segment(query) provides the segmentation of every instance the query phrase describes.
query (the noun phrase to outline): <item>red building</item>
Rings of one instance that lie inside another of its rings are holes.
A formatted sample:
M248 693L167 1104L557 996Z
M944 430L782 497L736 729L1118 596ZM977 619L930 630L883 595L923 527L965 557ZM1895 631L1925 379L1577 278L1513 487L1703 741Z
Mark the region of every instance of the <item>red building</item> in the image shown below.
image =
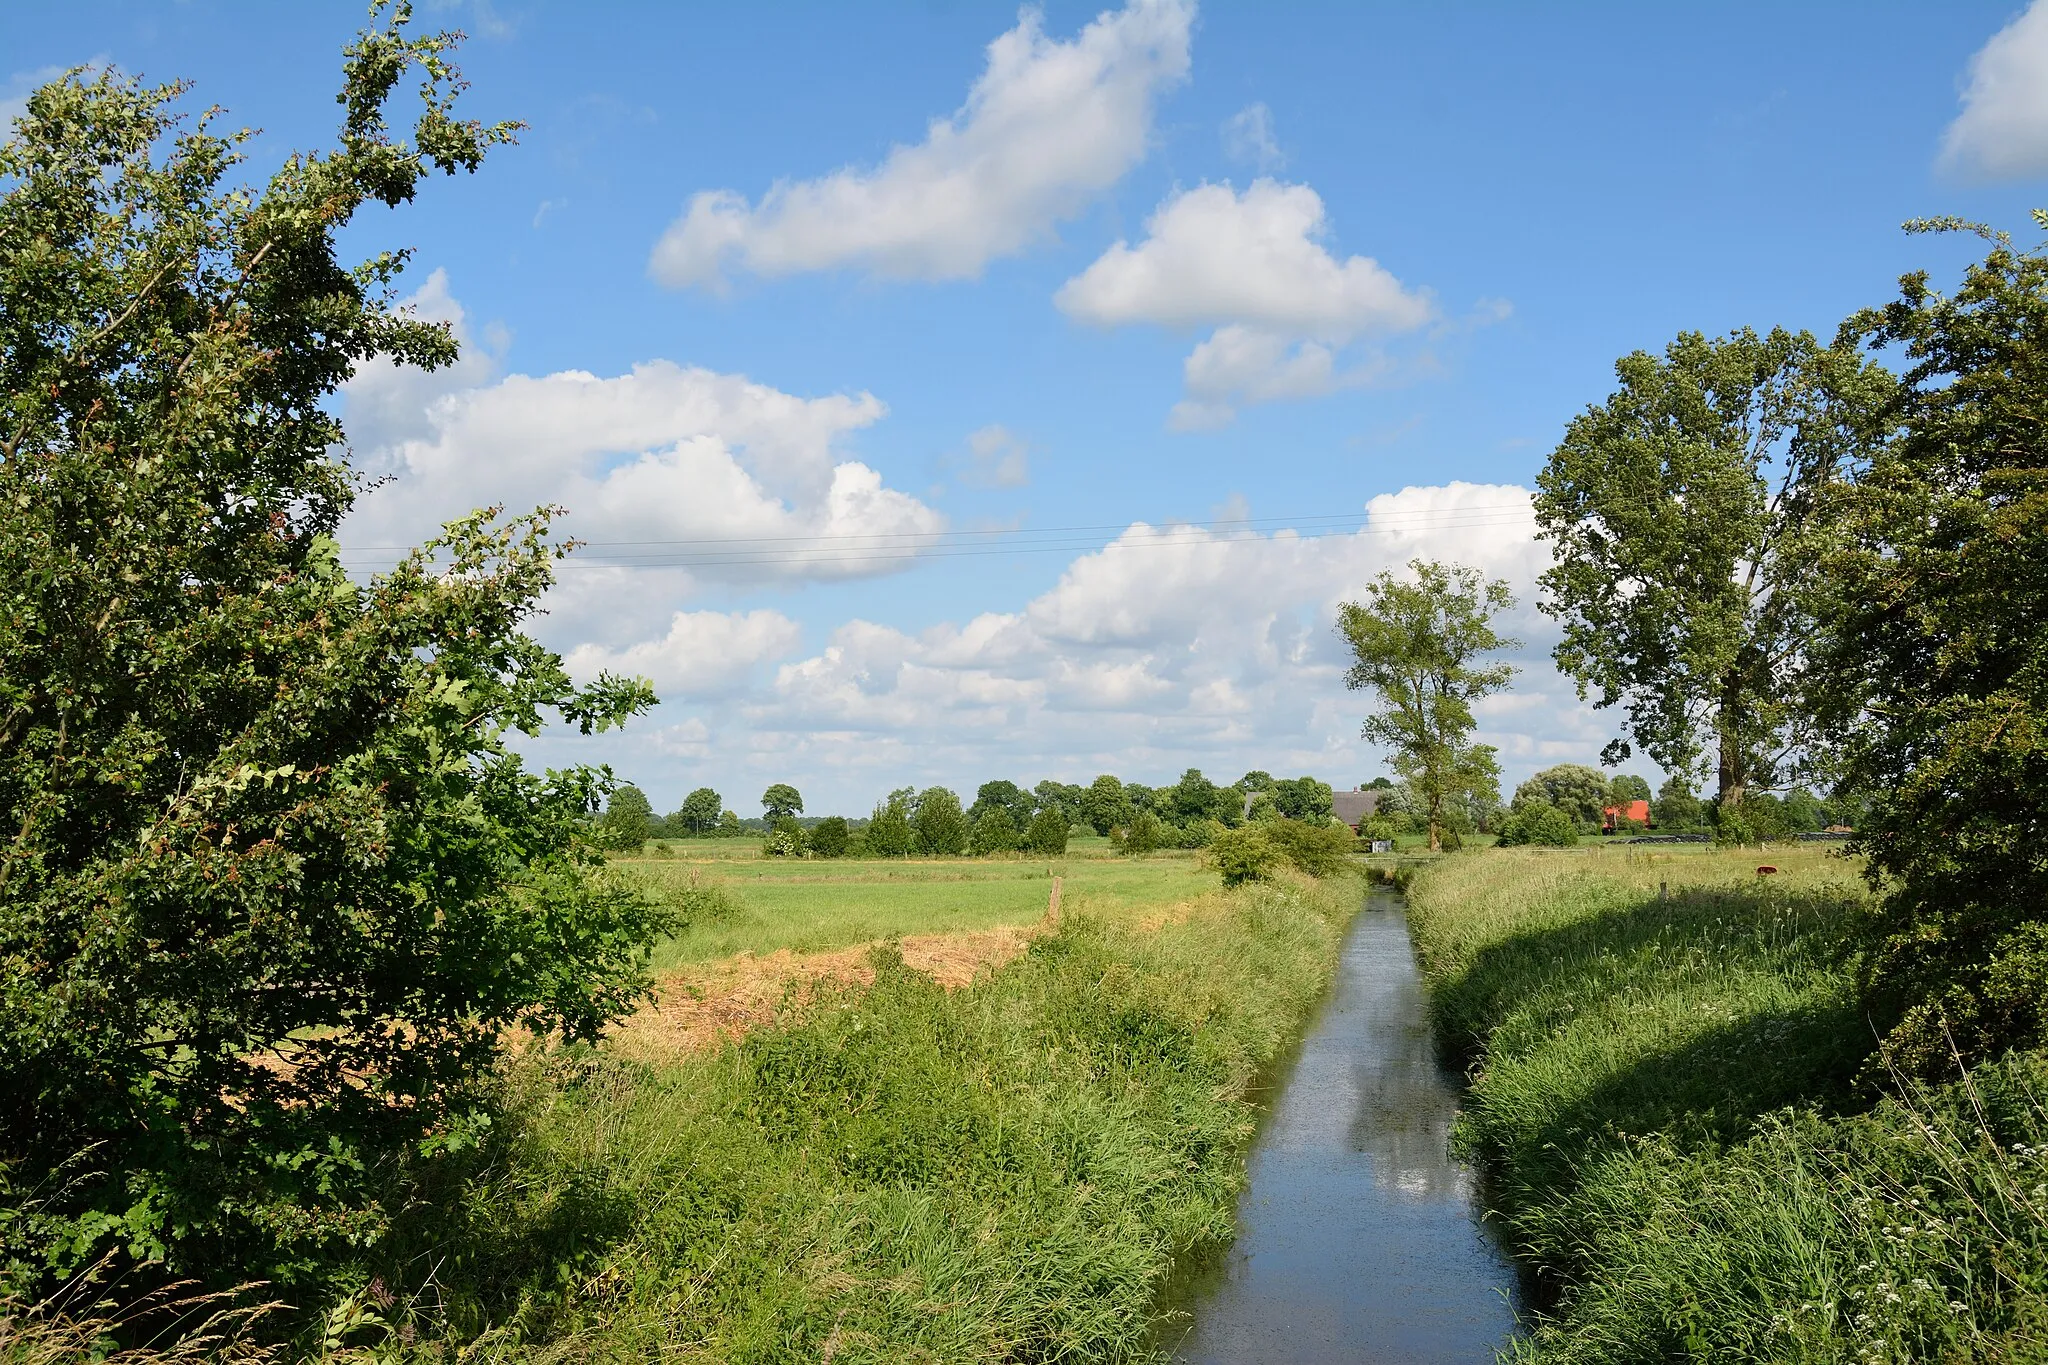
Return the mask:
M1603 809L1603 833L1614 833L1619 823L1624 819L1642 827L1651 827L1650 802L1638 799L1629 802L1625 807L1610 805Z

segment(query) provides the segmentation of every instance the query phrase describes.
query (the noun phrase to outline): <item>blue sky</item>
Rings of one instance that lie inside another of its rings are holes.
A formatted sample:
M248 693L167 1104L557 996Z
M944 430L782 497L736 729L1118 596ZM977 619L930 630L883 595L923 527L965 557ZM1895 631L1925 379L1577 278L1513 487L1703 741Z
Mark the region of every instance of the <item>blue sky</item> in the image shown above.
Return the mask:
M459 324L470 358L438 377L365 372L344 400L358 461L393 478L349 524L350 553L365 565L475 503L561 501L592 550L565 578L539 630L580 668L625 667L653 676L666 702L623 737L536 745L545 761L608 760L667 808L704 782L745 815L768 781L795 781L815 811L860 812L892 786L1120 775L1159 782L1193 763L1226 780L1253 766L1354 785L1381 767L1356 734L1364 702L1344 691L1330 611L1378 569L1418 553L1458 558L1510 577L1528 604L1543 551L1529 539L1525 490L1571 414L1607 394L1614 358L1688 330L1783 324L1825 331L1917 266L1951 278L1968 246L1900 234L1904 218L1957 212L2021 232L2048 183L2048 12L2041 4L1581 6L1261 5L1134 0L1131 5L702 6L423 5L419 23L463 27L471 112L530 125L475 178L433 184L415 207L362 219L350 247L414 246L416 306ZM362 19L359 6L191 3L9 7L0 19L0 101L15 99L45 71L91 60L196 83L194 97L264 129L257 164L331 137L339 49ZM1522 677L1482 718L1512 783L1548 761L1593 761L1611 721L1580 706L1545 660L1555 629L1524 605Z

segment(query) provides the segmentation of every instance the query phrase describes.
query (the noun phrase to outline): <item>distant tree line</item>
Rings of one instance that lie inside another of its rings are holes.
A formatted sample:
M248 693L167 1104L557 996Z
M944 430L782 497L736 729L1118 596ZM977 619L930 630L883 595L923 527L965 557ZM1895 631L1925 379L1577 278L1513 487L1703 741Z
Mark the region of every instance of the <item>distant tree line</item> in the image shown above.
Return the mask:
M619 785L595 823L601 844L615 851L638 850L650 840L715 837L760 837L769 856L862 857L1060 855L1075 832L1105 837L1122 853L1207 848L1221 832L1245 825L1284 820L1319 826L1332 823L1333 789L1314 777L1278 778L1257 769L1224 786L1189 767L1174 784L1156 787L1103 774L1084 786L1045 780L1028 789L1006 778L981 783L969 804L945 786L897 789L878 802L865 819L803 817L803 798L794 786L778 783L763 792L761 817L742 820L711 787L696 789L670 816L657 816L644 792L632 784Z

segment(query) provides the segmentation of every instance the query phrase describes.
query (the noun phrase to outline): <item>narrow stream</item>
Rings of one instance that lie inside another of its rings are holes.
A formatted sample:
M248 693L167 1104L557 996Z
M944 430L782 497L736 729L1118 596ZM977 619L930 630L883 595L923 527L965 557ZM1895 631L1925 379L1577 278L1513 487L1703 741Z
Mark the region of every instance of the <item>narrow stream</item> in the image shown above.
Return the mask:
M1457 1098L1453 1082L1436 1064L1422 990L1400 901L1390 892L1374 891L1349 931L1334 986L1253 1146L1234 1245L1210 1264L1192 1268L1173 1296L1193 1316L1174 1358L1192 1365L1328 1365L1354 1363L1490 1362L1515 1328L1515 1272L1478 1223L1473 1175L1447 1151Z

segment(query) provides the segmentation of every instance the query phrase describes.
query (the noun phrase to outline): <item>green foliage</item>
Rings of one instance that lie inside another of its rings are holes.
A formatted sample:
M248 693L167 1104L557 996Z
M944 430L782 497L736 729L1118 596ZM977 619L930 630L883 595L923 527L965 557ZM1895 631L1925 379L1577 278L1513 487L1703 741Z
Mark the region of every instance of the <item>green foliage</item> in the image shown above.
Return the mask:
M1012 781L998 780L981 784L975 800L965 813L971 825L977 823L992 810L1000 809L1006 814L1013 837L1022 831L1030 820L1035 809L1033 797Z
M1421 800L1432 850L1442 848L1448 805L1463 797L1477 797L1489 805L1497 800L1498 767L1492 747L1468 742L1475 723L1470 703L1505 688L1514 670L1509 664L1477 665L1482 656L1519 645L1492 630L1490 616L1514 605L1505 581L1488 582L1469 568L1416 559L1409 566L1413 581L1398 580L1385 570L1368 585L1366 603L1343 603L1337 627L1352 649L1355 661L1347 676L1348 687L1373 691L1384 708L1365 721L1363 736L1394 751L1392 765Z
M1246 813L1246 820L1250 823L1284 818L1273 795L1269 792L1262 791L1253 796Z
M1787 794L1782 801L1783 822L1788 832L1796 833L1820 831L1829 823L1826 809L1811 792L1802 787L1797 787Z
M1610 802L1610 781L1599 770L1576 764L1559 764L1538 773L1516 788L1512 804L1517 806L1528 804L1552 806L1561 811L1581 829L1597 829L1601 823L1603 810Z
M876 857L904 857L912 853L915 843L915 833L911 821L910 801L903 792L895 792L875 807L866 828L864 841L868 855Z
M1652 804L1652 819L1661 831L1673 833L1698 831L1707 828L1707 814L1705 806L1693 793L1682 777L1672 776L1665 781Z
M1037 810L1052 809L1057 811L1064 825L1069 827L1088 823L1089 791L1084 788L1047 779L1037 783L1033 790Z
M404 204L429 172L471 169L512 131L456 119L448 37L407 38L403 7L347 50L338 147L287 159L262 186L230 185L244 137L176 120L177 88L75 74L36 91L0 156L0 617L0 816L12 833L0 863L0 1169L6 1170L0 1257L17 1281L73 1269L110 1247L215 1281L267 1276L296 1298L429 1212L416 1194L490 1130L494 1108L485 1078L514 1023L589 1039L642 994L641 961L667 914L604 871L587 832L610 779L590 771L526 773L507 734L536 732L550 711L590 732L652 704L645 685L607 677L578 690L557 658L520 631L553 577L546 511L508 521L475 513L365 586L342 571L332 536L357 492L332 398L343 379L373 360L438 368L456 358L449 330L389 307L402 253L344 267L333 244L362 206ZM420 101L409 141L384 122L391 96L416 77Z
M1219 787L1196 768L1188 768L1173 787L1162 789L1158 794L1158 814L1167 822L1187 827L1213 820L1231 827L1241 821L1242 795L1236 789Z
M719 826L722 809L722 799L716 791L707 787L701 787L689 793L671 820L688 836L701 837L711 834Z
M1111 837L1119 852L1131 855L1143 854L1171 846L1169 830L1150 810L1141 809L1133 816L1129 825L1122 831L1120 839L1114 832Z
M1070 827L1065 816L1057 807L1046 807L1034 816L1024 835L1024 843L1030 852L1042 857L1058 857L1066 853Z
M1129 824L1134 813L1123 783L1112 775L1104 774L1096 778L1087 789L1083 810L1084 820L1098 835L1108 836L1112 830Z
M719 816L718 823L713 833L719 838L739 838L744 832L743 825L736 813L727 809Z
M803 810L803 800L797 789L787 783L776 783L767 788L761 798L765 817L772 827L779 819L800 815Z
M973 819L969 838L968 851L978 856L1017 851L1021 841L1021 834L1008 809L1000 804L992 804L978 817Z
M1859 831L1876 877L1891 889L1882 906L1883 946L1872 956L1866 986L1894 1063L1922 1074L1941 1074L1953 1046L1972 1059L2048 1042L2048 859L2043 858L2043 829L2048 826L2048 538L2048 444L2048 249L2017 250L2003 235L1988 233L1990 248L1951 295L1935 293L1923 271L1903 278L1899 299L1851 322L1862 341L1903 353L1909 367L1882 426L1894 435L1839 503L1833 552L1816 575L1831 594L1815 671L1849 785L1875 795Z
M763 839L762 850L763 857L802 857L810 850L808 833L794 816L784 815L771 818Z
M1335 875L1349 865L1349 856L1356 847L1356 839L1349 828L1327 816L1319 820L1284 819L1262 825L1265 836L1284 859L1297 869L1312 877L1325 878Z
M1602 761L1617 765L1638 748L1671 772L1694 773L1706 755L1718 774L1720 800L1738 800L1747 785L1774 781L1777 755L1804 739L1797 685L1812 627L1810 562L1825 525L1825 492L1860 455L1863 415L1884 402L1892 377L1845 342L1823 349L1809 333L1742 331L1715 339L1684 332L1659 357L1638 351L1616 362L1619 389L1575 419L1539 477L1535 513L1556 559L1542 577L1543 608L1564 624L1555 660L1600 707L1625 706L1627 738L1609 744Z
M1291 820L1315 823L1325 822L1332 815L1334 794L1330 785L1307 775L1299 778L1281 780L1274 783L1272 789L1274 801L1281 814Z
M1225 886L1234 887L1249 881L1263 880L1283 858L1280 850L1266 832L1270 826L1263 824L1248 824L1240 828L1226 831L1209 846L1208 858L1220 875Z
M1608 803L1625 808L1631 802L1638 800L1648 802L1653 800L1653 793L1648 780L1638 775L1618 774L1609 782Z
M842 858L848 855L852 841L852 834L848 821L843 817L833 816L821 820L808 831L810 850L817 856L823 858Z
M918 793L910 817L918 851L931 856L957 856L967 851L969 826L956 794L944 787L935 786Z
M1497 846L1506 847L1529 845L1563 847L1578 844L1580 835L1580 822L1560 807L1536 800L1518 800L1505 815L1494 822Z
M1628 1360L1916 1361L2037 1359L2048 1346L2048 1221L2040 1197L2048 1172L2048 1061L2018 1054L1937 1089L1910 1086L1874 1105L1847 1082L1872 1042L1850 969L1865 910L1862 889L1836 858L1788 849L1780 876L1759 882L1751 854L1703 854L1643 863L1613 855L1564 859L1534 851L1438 863L1410 885L1410 914L1440 1036L1475 1077L1460 1122L1460 1139L1485 1169L1489 1213L1540 1288L1540 1313L1515 1358L1561 1365Z
M639 851L651 835L655 819L651 804L641 790L629 784L614 787L607 801L605 811L598 823L598 838L605 848L617 851Z
M1250 770L1233 785L1240 791L1247 794L1260 793L1272 793L1277 783L1270 773L1260 770Z

